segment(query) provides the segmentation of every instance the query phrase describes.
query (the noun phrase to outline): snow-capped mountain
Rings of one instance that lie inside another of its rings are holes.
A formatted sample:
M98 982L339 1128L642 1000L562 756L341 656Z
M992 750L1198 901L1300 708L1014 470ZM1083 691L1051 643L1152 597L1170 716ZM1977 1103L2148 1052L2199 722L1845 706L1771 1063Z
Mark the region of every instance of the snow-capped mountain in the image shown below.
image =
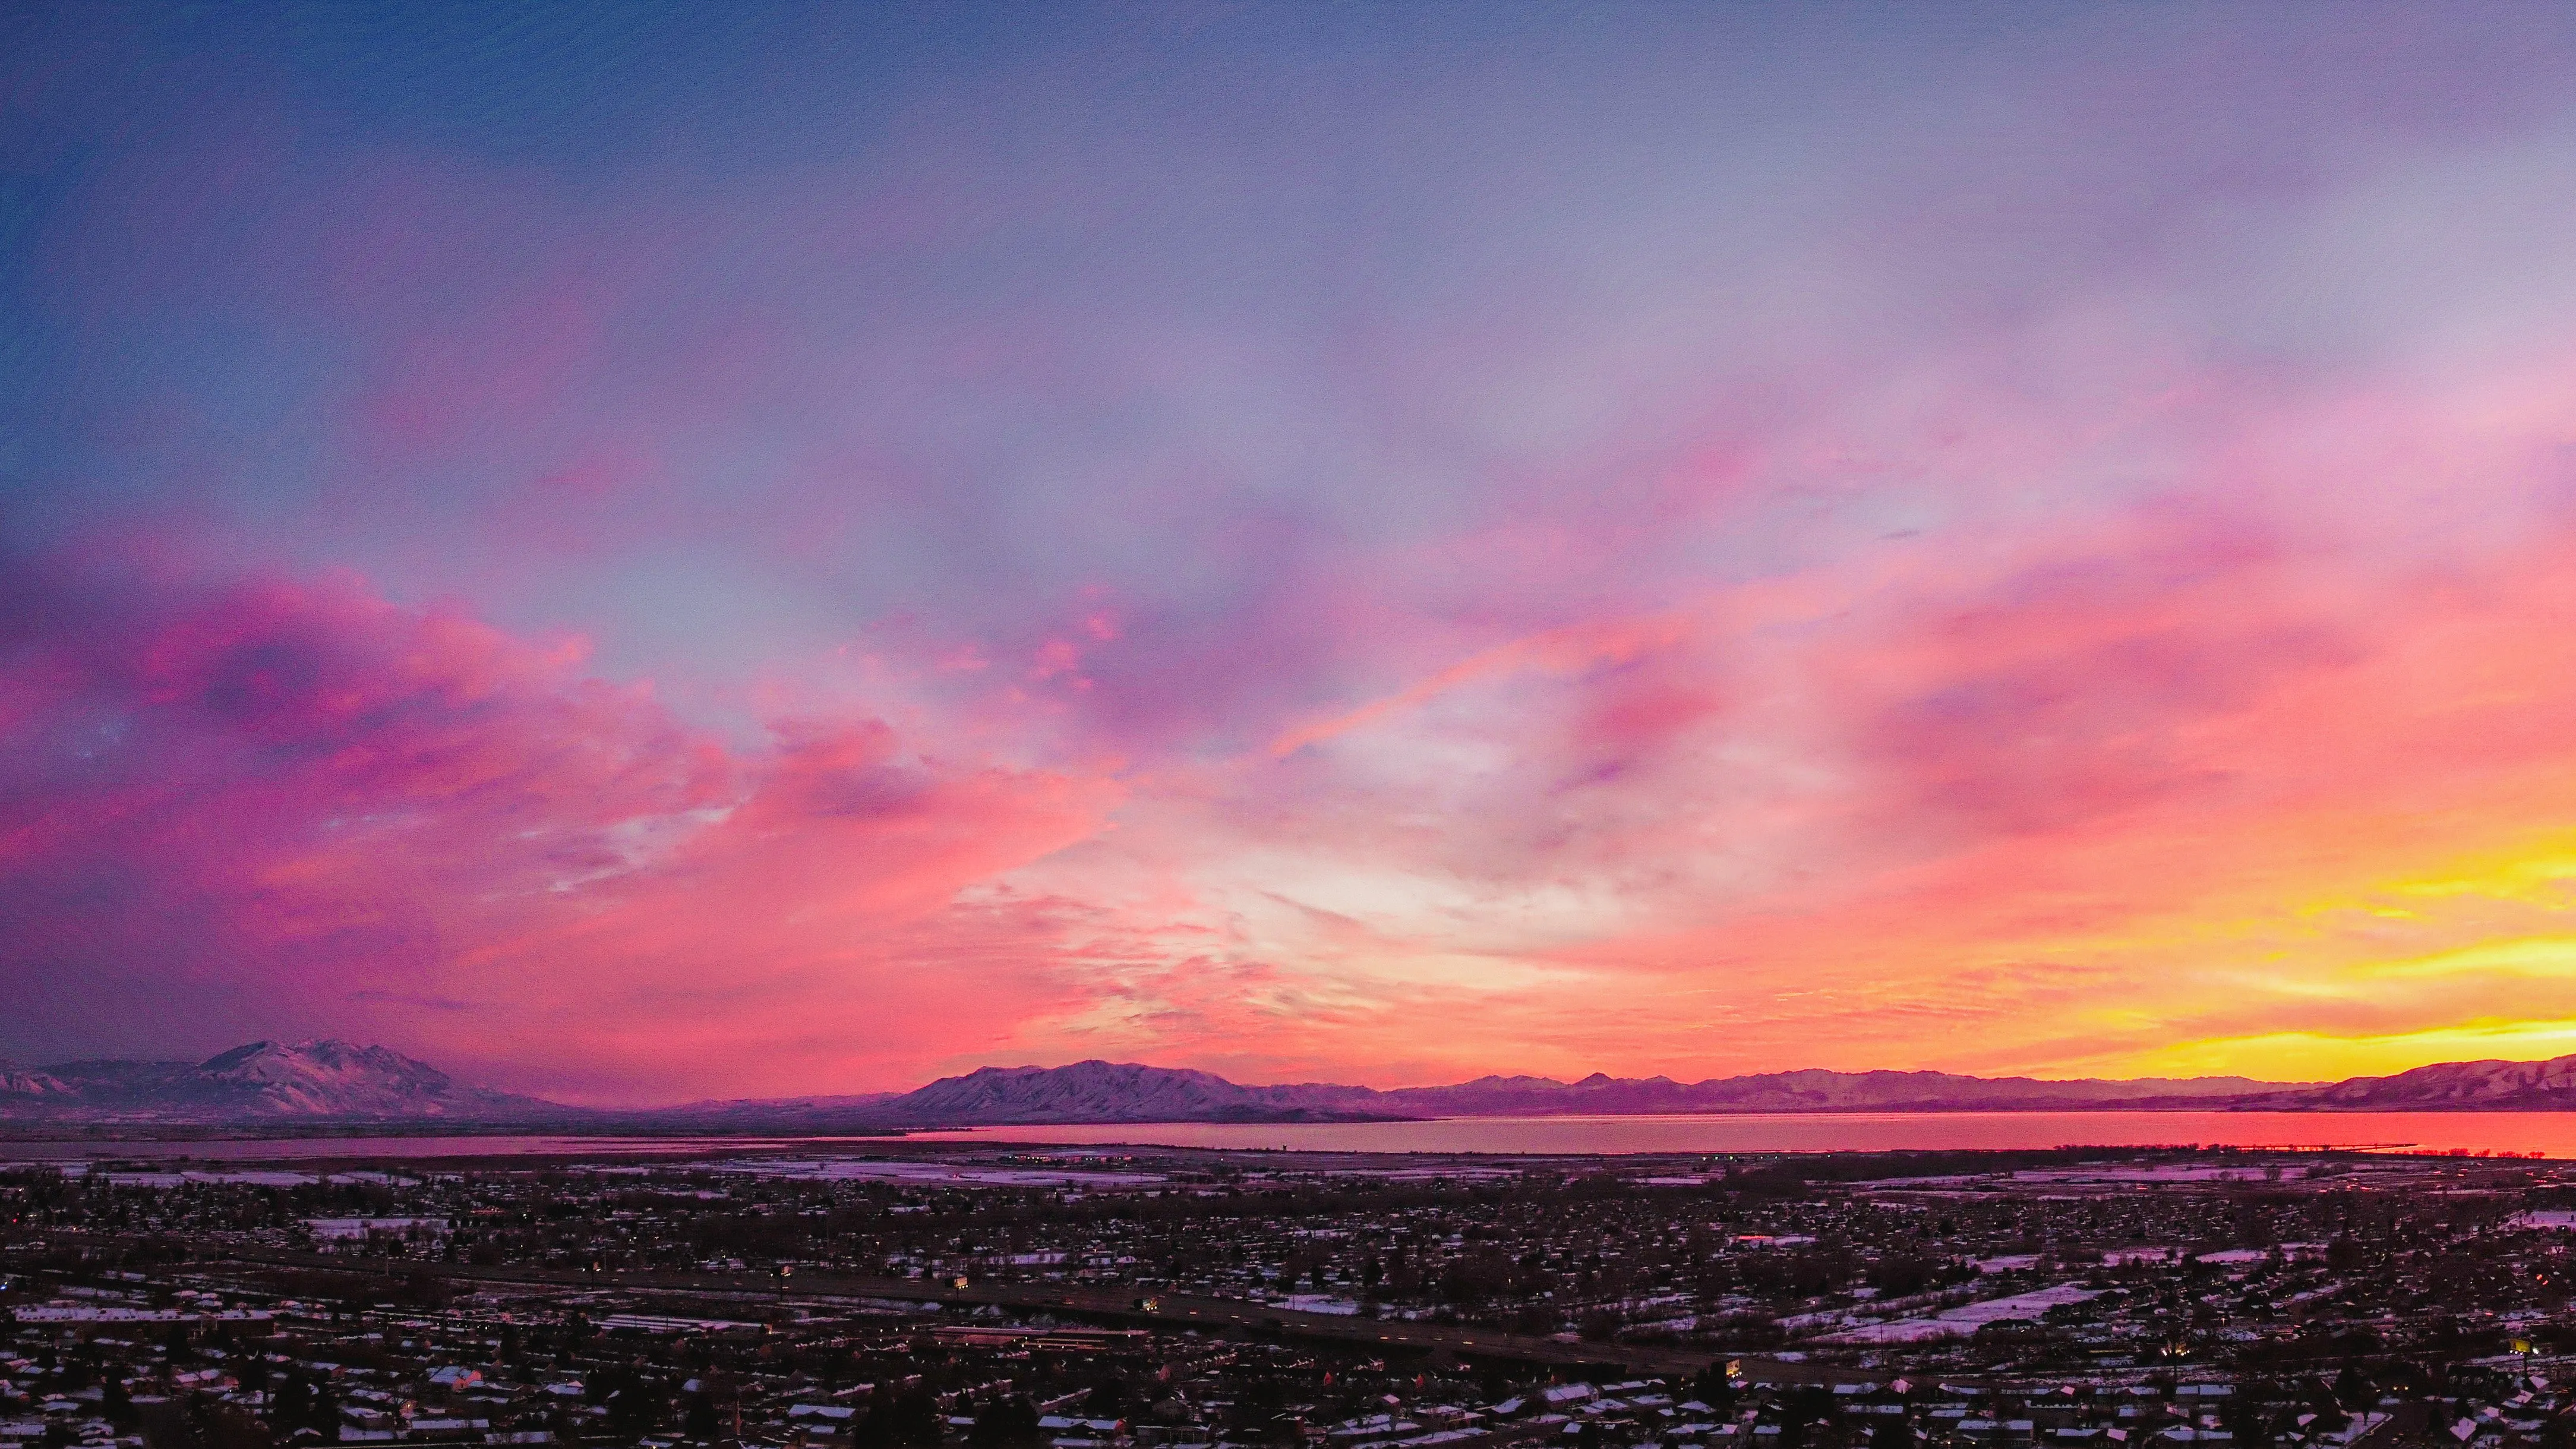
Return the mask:
M704 1131L878 1131L947 1126L1087 1123L1348 1121L1518 1115L1627 1115L1694 1112L2075 1110L2121 1108L2311 1111L2424 1110L2576 1110L2576 1055L2539 1062L2450 1063L2330 1084L2277 1084L2232 1077L2110 1080L1995 1079L1929 1072L1807 1070L1680 1082L1667 1078L1493 1076L1450 1085L1386 1090L1322 1083L1246 1086L1203 1071L1091 1060L1060 1067L986 1067L899 1094L716 1101L625 1113L578 1108L459 1084L445 1072L384 1047L315 1040L249 1043L200 1062L81 1061L33 1069L0 1066L0 1122L247 1124L437 1122L535 1124L566 1128L686 1127Z
M1448 1086L1398 1089L1380 1094L1379 1108L1414 1115L1546 1115L1865 1110L2076 1110L2112 1104L2193 1104L2282 1087L2241 1077L2047 1080L2024 1077L1986 1078L1928 1071L1843 1072L1811 1069L1682 1082L1661 1076L1634 1080L1596 1074L1571 1083L1547 1078L1490 1077Z
M1205 1072L1094 1060L1056 1068L987 1068L939 1081L863 1110L867 1120L893 1125L991 1125L1098 1122L1365 1120L1468 1116L1856 1110L2076 1110L2109 1106L2226 1106L2249 1094L2307 1091L2310 1087L2225 1078L2048 1081L2028 1078L1989 1079L1931 1072L1841 1072L1814 1070L1681 1082L1660 1076L1629 1080L1597 1074L1571 1083L1543 1077L1488 1077L1454 1085L1386 1090L1327 1084L1244 1086Z
M1325 1120L1408 1115L1401 1112L1372 1110L1368 1103L1382 1095L1366 1088L1317 1085L1247 1087L1201 1071L1089 1060L1058 1068L983 1068L966 1075L942 1079L878 1105L869 1114L877 1120L902 1124L956 1123L1017 1124L1081 1122L1262 1121Z
M2288 1106L2304 1110L2440 1111L2445 1110L2576 1110L2576 1054L2537 1062L2489 1060L2435 1064L2383 1077L2357 1077L2282 1101L2268 1097L2246 1106Z
M983 1068L859 1110L853 1119L894 1126L1390 1119L1445 1117L1833 1111L2161 1110L2374 1111L2576 1110L2576 1054L2540 1062L2478 1061L2432 1065L2384 1077L2358 1077L2334 1083L2269 1083L2238 1077L2056 1080L1978 1077L1931 1072L1805 1070L1680 1082L1662 1076L1631 1080L1598 1074L1572 1082L1540 1077L1488 1077L1451 1085L1387 1090L1320 1084L1244 1086L1204 1072L1092 1061L1056 1068Z
M199 1064L193 1075L210 1090L239 1095L262 1110L283 1115L344 1116L444 1115L455 1099L454 1083L444 1072L380 1046L357 1046L334 1039L291 1044L263 1041L237 1047Z
M0 1104L15 1099L53 1100L68 1096L73 1089L60 1079L44 1072L0 1068Z
M240 1046L198 1063L159 1061L82 1061L34 1070L0 1070L0 1118L72 1118L84 1120L203 1122L246 1120L518 1120L575 1115L575 1110L536 1099L459 1085L439 1069L380 1046L360 1046L337 1040L261 1041Z

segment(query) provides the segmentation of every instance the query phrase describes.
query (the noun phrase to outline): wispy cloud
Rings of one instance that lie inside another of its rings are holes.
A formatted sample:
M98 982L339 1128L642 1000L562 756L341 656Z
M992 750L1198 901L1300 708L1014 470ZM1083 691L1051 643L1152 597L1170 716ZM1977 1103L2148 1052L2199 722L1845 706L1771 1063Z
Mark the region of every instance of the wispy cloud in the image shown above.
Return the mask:
M891 1086L975 1062L1102 1055L1387 1083L1496 1070L1712 1072L1805 1065L2328 1074L2472 1048L2544 1049L2576 1018L2568 741L2576 738L2576 285L2553 241L2576 214L2576 27L2547 12L2337 15L2081 6L2014 28L1933 10L1636 13L1616 27L1470 8L1330 15L1256 5L1187 25L1081 14L699 13L630 5L570 39L547 10L508 35L344 33L255 11L2 20L0 358L0 1052L186 1051L290 1031L375 1035L502 1083L611 1100Z

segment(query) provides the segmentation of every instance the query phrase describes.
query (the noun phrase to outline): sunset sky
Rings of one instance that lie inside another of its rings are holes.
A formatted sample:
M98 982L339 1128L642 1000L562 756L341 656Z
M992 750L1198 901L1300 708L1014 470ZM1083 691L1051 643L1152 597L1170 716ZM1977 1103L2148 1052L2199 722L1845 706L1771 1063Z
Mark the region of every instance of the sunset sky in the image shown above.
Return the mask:
M0 1058L206 1054L257 1036L377 1040L489 1084L600 1104L896 1088L977 1065L1135 1059L1261 1081L1441 1082L1491 1072L1706 1076L1800 1067L2321 1079L2454 1059L2576 1053L2576 14L2561 6L1238 4L769 7L615 2L572 6L12 6L0 20Z

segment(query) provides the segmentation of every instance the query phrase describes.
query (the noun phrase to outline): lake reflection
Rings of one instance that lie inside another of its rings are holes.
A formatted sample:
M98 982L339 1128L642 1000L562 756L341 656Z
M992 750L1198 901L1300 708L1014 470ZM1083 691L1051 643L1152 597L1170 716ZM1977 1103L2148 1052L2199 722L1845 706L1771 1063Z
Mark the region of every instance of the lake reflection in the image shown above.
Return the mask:
M980 1128L916 1135L910 1140L1003 1141L1357 1152L1453 1152L1573 1154L1774 1151L1851 1151L2050 1148L2062 1146L2228 1145L2250 1147L2336 1147L2531 1154L2576 1159L2576 1113L2273 1113L2099 1111L2069 1112L1851 1113L1446 1119L1422 1122L1270 1125L1200 1124Z
M2387 1151L2474 1152L2576 1159L2576 1113L2270 1113L2097 1111L2091 1112L1848 1113L1448 1119L1416 1122L1304 1124L1202 1124L1000 1127L909 1134L901 1141L987 1144L1114 1145L1379 1153L1601 1154L2009 1149L2099 1146L2337 1147ZM861 1157L888 1144L888 1138L807 1136L665 1137L463 1135L230 1139L0 1141L0 1162L94 1158L255 1162L506 1157L684 1159L776 1151Z

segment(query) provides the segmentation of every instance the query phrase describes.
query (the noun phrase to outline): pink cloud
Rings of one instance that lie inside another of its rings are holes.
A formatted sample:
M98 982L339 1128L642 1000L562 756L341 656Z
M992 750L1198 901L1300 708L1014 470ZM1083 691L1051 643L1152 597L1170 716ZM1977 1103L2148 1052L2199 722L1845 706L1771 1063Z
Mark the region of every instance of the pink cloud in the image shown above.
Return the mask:
M1328 108L1231 64L1190 127L1061 58L928 83L828 154L726 167L646 146L611 166L289 106L285 71L94 90L168 101L157 130L52 140L28 275L44 411L0 538L0 910L29 924L0 948L31 1042L110 1050L316 1028L380 1035L517 1084L611 1097L892 1085L979 1061L1112 1054L1314 1076L2123 1060L2160 1036L2420 1025L2456 1008L2369 974L2370 954L2555 929L2545 900L2396 898L2448 855L2512 855L2576 815L2568 785L2571 443L2563 177L2558 52L2426 26L2399 77L2370 26L2319 41L2289 92L2242 93L2205 56L2285 39L2125 16L2010 37L1926 73L1912 33L1836 36L1830 64L1648 28L1638 49L1491 57ZM2549 982L2446 984L2455 1001L2576 1013ZM1797 98L1752 128L1730 97Z
M775 1033L792 1044L828 1021L853 1034L899 1030L899 1039L771 1049L751 1074L786 1088L799 1072L936 1057L983 1024L908 1002L971 993L1000 1014L1037 1009L1045 988L1005 961L925 968L958 892L1096 831L1116 791L1100 782L1038 772L948 767L909 752L881 720L782 720L769 747L745 753L681 723L643 689L586 678L577 642L530 646L452 609L397 607L343 577L121 597L103 619L75 606L83 579L14 600L5 794L0 794L0 891L16 920L6 986L28 1015L66 1033L101 1027L79 1017L140 994L166 993L170 1009L124 1024L164 1039L202 1036L209 1021L299 1020L388 1034L425 1050L571 1091L650 1097L744 1079L744 1054ZM633 1050L647 1036L662 1038L648 1069Z

